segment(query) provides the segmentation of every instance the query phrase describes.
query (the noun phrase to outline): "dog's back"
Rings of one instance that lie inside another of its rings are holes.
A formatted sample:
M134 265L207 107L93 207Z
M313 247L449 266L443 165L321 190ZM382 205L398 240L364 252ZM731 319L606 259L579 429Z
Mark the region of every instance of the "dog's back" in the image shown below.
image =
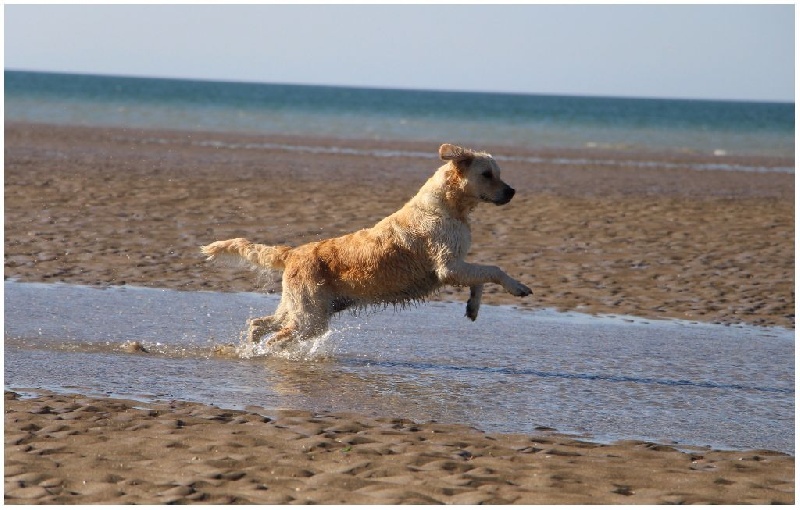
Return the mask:
M356 306L384 303L399 304L409 301L422 299L437 288L438 282L433 263L425 252L424 244L418 240L407 244L408 236L397 236L388 222L382 222L374 227L340 237L304 245L292 250L286 260L284 279L318 282L329 293Z

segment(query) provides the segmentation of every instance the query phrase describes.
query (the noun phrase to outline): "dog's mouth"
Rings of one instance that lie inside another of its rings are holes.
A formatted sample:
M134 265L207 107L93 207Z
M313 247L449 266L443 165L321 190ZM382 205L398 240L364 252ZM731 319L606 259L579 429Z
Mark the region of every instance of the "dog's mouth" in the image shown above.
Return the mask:
M510 202L511 198L509 197L493 198L489 197L485 195L481 195L480 198L482 201L490 203L497 205L504 205Z
M504 205L509 203L515 194L515 190L510 187L506 187L500 197L490 197L486 195L480 195L480 199L486 202L492 203L496 205Z

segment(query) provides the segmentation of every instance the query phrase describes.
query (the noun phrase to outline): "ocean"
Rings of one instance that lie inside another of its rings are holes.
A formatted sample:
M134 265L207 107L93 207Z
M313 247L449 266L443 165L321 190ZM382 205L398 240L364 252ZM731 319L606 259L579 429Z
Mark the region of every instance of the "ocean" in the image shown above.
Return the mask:
M384 89L202 81L5 71L5 120L63 124L308 136L350 139L421 141L451 141L481 148L512 146L534 149L583 148L613 149L620 151L664 151L689 154L794 157L794 103L781 103L615 98Z

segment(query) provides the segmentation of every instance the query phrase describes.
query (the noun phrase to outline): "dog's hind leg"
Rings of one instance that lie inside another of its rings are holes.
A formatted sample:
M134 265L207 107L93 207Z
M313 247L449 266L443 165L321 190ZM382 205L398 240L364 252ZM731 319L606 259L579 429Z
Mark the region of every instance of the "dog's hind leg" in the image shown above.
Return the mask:
M275 332L266 342L269 346L279 346L295 340L304 340L318 336L326 332L329 326L330 313L325 306L306 306L300 310L293 311L279 307L274 315L250 320L250 330L248 338L253 342L259 342L264 335Z
M272 346L282 346L292 341L309 339L323 334L328 328L328 319L309 321L309 317L304 317L301 325L293 320L279 329L276 333L267 340L267 345Z
M483 291L483 284L478 284L470 287L470 297L467 303L466 311L466 315L470 320L475 321L477 317L481 302L482 295Z
M266 343L271 346L281 345L293 340L298 336L298 328L296 322L291 322L291 323L279 329L276 334L269 338Z
M250 319L248 322L248 341L252 343L257 343L266 334L279 330L281 326L279 318L275 315L271 316Z
M262 337L269 333L272 333L280 330L288 323L291 316L289 308L290 308L289 299L282 299L273 315L250 319L248 322L248 341L252 343L256 343L260 341Z

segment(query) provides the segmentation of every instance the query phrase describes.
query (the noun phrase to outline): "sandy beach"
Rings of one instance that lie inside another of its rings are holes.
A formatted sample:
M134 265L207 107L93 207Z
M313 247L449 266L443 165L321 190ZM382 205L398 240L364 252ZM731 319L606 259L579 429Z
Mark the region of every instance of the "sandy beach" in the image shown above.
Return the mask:
M398 416L315 415L303 410L223 410L190 402L145 403L40 392L33 399L5 392L5 502L13 503L493 503L794 503L794 457L772 452L726 452L631 441L605 445L582 442L544 430L540 436L488 434L456 424L412 423ZM207 265L197 247L219 239L244 236L258 242L295 245L366 228L404 204L441 163L435 158L440 139L429 144L108 129L5 123L5 277L26 281L143 286L183 290L280 291L246 270ZM483 303L710 322L794 327L794 174L691 169L693 165L794 166L794 161L691 154L626 153L479 147L500 157L503 176L518 192L509 206L481 206L473 217L473 248L467 260L497 265L533 289L533 295L520 300L488 285ZM435 299L466 302L467 290L446 288Z
M144 404L140 402L49 394L21 400L16 393L5 393L5 503L202 503L433 504L519 504L794 503L794 457L764 451L728 452L697 449L687 451L647 442L625 441L610 446L583 442L543 431L538 436L489 434L468 427L435 423L415 423L399 418L372 418L346 414L316 415L302 411L228 411L209 406L178 402Z

